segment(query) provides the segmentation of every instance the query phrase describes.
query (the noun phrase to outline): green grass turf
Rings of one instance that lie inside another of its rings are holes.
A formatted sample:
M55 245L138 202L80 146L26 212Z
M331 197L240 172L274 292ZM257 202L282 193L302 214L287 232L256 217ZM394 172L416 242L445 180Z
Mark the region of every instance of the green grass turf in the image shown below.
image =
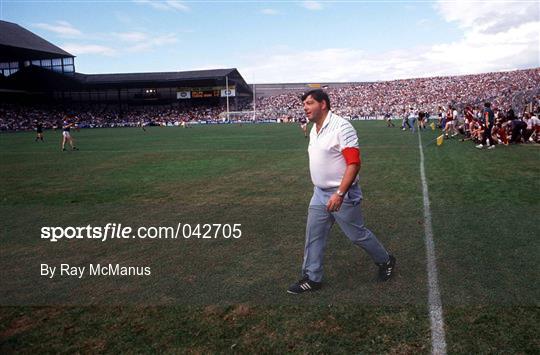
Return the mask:
M0 134L0 211L2 218L2 306L0 340L5 351L143 351L158 350L204 352L234 350L241 351L350 352L428 352L430 348L422 202L417 135L384 127L384 122L356 122L364 160L360 178L365 197L363 207L367 224L398 258L398 274L389 284L374 284L375 268L364 252L352 246L339 230L334 227L325 258L325 286L319 293L292 297L283 291L298 278L302 255L306 210L312 190L307 163L307 142L296 125L208 126L189 129L172 128L83 130L74 134L81 151L59 151L60 132L45 132L46 143L34 143L32 133ZM539 348L536 333L538 317L538 242L538 146L499 147L493 151L478 151L469 143L450 140L441 147L430 145L424 149L442 294L449 352L526 352ZM41 226L104 226L108 221L131 226L172 226L181 223L242 223L242 238L234 240L190 240L64 241L53 243L38 239ZM152 276L140 278L47 279L39 276L39 263L80 265L97 262L152 266ZM437 132L422 132L424 145L434 138Z

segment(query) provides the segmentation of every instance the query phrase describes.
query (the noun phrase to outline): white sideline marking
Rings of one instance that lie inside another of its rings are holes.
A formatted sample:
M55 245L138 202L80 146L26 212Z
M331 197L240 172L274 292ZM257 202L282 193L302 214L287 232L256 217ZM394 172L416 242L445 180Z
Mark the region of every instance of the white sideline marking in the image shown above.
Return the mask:
M446 346L443 315L441 298L438 283L438 276L435 253L435 248L433 238L432 222L427 182L425 174L423 148L421 139L420 130L418 130L420 158L420 170L423 192L424 214L425 239L427 258L428 288L428 301L430 317L432 345L432 354L447 354Z

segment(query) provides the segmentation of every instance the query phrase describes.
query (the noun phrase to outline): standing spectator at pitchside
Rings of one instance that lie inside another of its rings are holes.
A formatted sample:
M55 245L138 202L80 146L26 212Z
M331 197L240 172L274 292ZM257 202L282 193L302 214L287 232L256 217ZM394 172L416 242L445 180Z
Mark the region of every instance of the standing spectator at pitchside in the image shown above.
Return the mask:
M492 131L495 121L495 115L491 107L491 103L487 101L484 105L483 121L484 129L483 136L482 140L480 144L475 147L481 149L486 146L490 149L496 148L494 144L493 146L490 141L491 139Z
M408 119L410 124L412 128L411 129L412 133L415 133L416 129L417 112L416 114L412 106L409 111Z
M445 137L445 138L449 138L449 131L451 130L453 133L451 137L455 137L458 133L455 126L457 117L454 117L456 110L453 109L451 105L448 105L448 108L446 112L446 121L444 129Z
M297 294L320 289L323 275L323 257L331 227L336 222L351 241L366 251L379 268L378 281L388 281L394 273L396 260L383 246L372 232L364 226L361 207L362 194L359 184L358 174L361 162L356 131L350 122L330 111L330 99L324 91L318 89L310 91L301 96L306 116L313 123L308 150L311 179L314 185L314 192L309 205L302 271L302 279L288 288L288 293Z
M540 118L539 120L538 115L539 114L531 116L531 117L529 121L531 125L531 128L533 132L531 136L530 140L537 143L540 142Z
M528 143L531 137L535 130L534 127L534 122L532 118L531 117L530 113L526 112L524 113L524 117L523 119L526 124L526 126L523 137L525 143Z

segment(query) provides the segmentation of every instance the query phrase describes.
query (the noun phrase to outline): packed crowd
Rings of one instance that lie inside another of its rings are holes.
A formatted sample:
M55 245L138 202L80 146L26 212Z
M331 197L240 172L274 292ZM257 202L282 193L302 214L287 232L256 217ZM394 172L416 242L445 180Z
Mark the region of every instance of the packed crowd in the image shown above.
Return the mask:
M36 122L41 122L44 129L56 129L60 127L62 122L66 117L77 124L81 128L128 127L143 125L161 125L165 126L178 125L182 122L207 121L217 121L221 119L220 115L225 109L224 105L212 106L181 106L177 105L157 106L143 106L120 109L113 105L91 105L65 106L36 105L28 106L9 104L2 104L0 108L0 131L20 131L33 129Z
M527 111L531 116L538 111L538 99L540 92L540 68L517 71L460 76L423 78L382 82L364 83L327 88L334 112L349 119L368 119L389 117L402 118L409 115L411 108L417 112L425 112L426 116L437 117L449 104L462 115L467 104L476 109L476 113L481 111L483 102L489 101L497 112L507 112L512 108L521 119ZM72 117L80 127L118 127L155 124L160 125L177 125L182 122L223 122L226 109L224 104L210 106L175 103L167 106L135 106L120 108L114 105L94 104L86 104L69 107L63 106L39 105L28 106L9 104L0 104L0 131L16 131L33 129L36 121L40 121L45 129L58 127L65 116ZM233 116L232 120L274 120L288 122L297 121L304 115L300 102L300 92L290 91L278 95L257 98L255 115L251 102L242 101L235 110L245 109L247 113Z
M490 101L493 106L505 111L511 108L522 108L540 88L540 68L525 70L462 76L439 77L399 80L382 82L366 83L327 89L333 106L331 110L340 115L351 119L382 118L386 113L398 118L411 107L428 112L436 113L439 106L445 106L451 104L463 109L466 104L478 105L485 101ZM270 97L258 99L257 106L258 114L262 116L288 116L296 118L302 115L302 111L299 105L299 97L301 93L291 92Z

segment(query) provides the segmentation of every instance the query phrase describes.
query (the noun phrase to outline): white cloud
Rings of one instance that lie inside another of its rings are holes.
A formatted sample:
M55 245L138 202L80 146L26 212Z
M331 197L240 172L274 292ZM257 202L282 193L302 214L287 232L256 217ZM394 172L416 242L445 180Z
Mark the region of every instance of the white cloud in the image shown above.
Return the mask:
M175 0L168 0L164 1L156 0L134 0L135 3L143 4L148 5L158 10L167 11L176 11L187 12L191 9L181 1Z
M67 43L62 47L67 51L76 55L85 54L90 54L108 56L125 56L132 53L136 53L147 52L159 47L165 46L176 43L178 40L177 35L172 33L168 34L158 34L134 31L132 32L114 32L106 37L102 36L94 36L95 43L88 43L84 44L78 43ZM92 38L92 36L87 37Z
M536 2L527 2L523 1L515 2L484 2L460 0L450 2L439 0L434 7L447 22L456 22L460 28L477 32L492 33L497 33L507 31L514 27L530 22L536 22L540 21L540 3Z
M159 1L143 0L134 0L135 3L141 4L148 5L154 8L155 9L162 10L166 10L170 9L163 3Z
M190 10L190 8L186 5L180 1L173 0L169 0L165 2L169 7L180 11L186 12Z
M288 48L282 48L252 56L246 65L238 65L240 72L248 78L255 77L259 83L284 82L343 81L364 81L387 80L446 75L457 75L516 69L540 67L540 20L538 13L540 4L519 2L509 3L485 3L461 1L453 2L440 1L435 5L444 20L456 23L463 32L462 37L454 42L441 42L435 45L380 52L365 51L357 48L329 48L318 51L301 51Z
M315 11L324 9L323 8L323 4L317 1L303 1L302 4L303 7L309 10Z
M94 54L108 56L115 56L119 54L117 50L113 48L105 46L93 44L88 44L70 43L66 43L61 47L66 51L77 56L84 54Z
M149 35L145 33L137 32L124 32L120 33L113 33L113 35L117 38L122 41L129 42L139 42L147 40L149 37Z
M48 31L55 33L63 37L78 37L82 35L81 31L77 29L69 23L65 21L57 21L53 24L43 23L39 23L33 24L33 27L39 28Z
M167 35L155 36L146 36L146 38L133 45L124 49L127 51L130 52L145 52L151 50L155 48L176 43L178 40L175 34L165 34Z
M269 8L265 8L260 11L262 14L269 15L277 15L279 12L277 10Z

